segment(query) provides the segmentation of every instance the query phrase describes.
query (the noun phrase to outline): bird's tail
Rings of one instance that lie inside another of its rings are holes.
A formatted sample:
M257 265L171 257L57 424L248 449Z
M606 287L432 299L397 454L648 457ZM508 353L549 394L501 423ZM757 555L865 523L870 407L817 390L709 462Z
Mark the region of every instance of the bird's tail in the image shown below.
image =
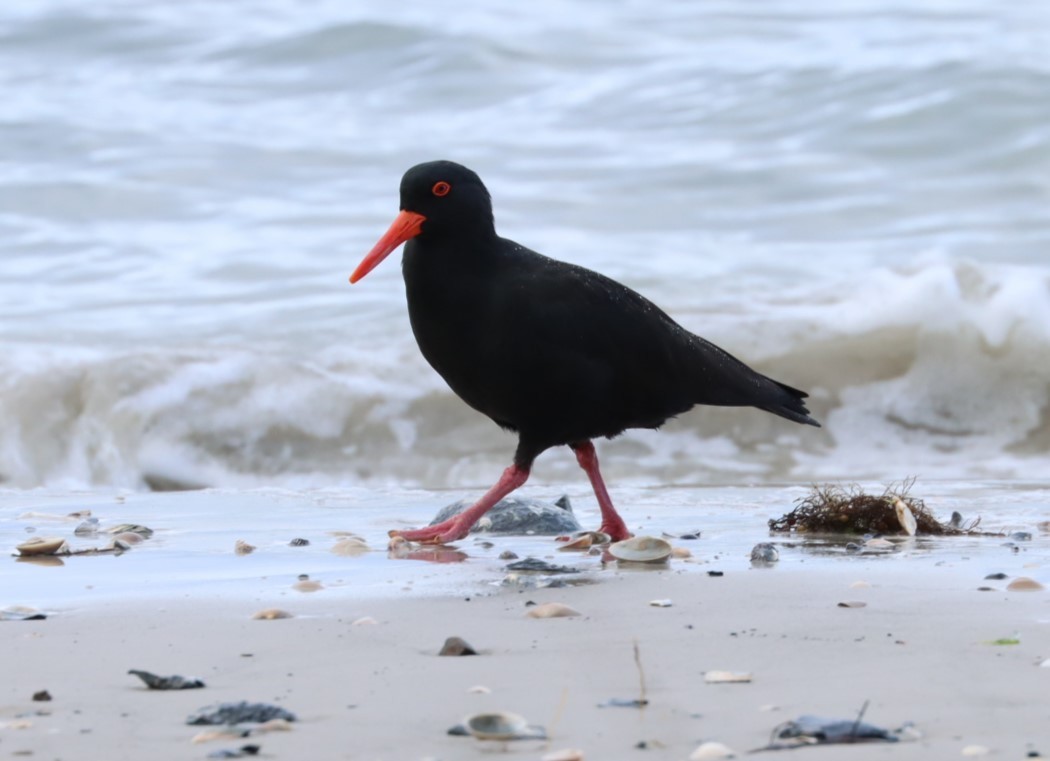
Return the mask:
M782 383L766 378L777 387L776 399L760 404L753 405L758 408L801 424L821 427L820 423L810 416L809 412L803 400L809 397L807 393Z

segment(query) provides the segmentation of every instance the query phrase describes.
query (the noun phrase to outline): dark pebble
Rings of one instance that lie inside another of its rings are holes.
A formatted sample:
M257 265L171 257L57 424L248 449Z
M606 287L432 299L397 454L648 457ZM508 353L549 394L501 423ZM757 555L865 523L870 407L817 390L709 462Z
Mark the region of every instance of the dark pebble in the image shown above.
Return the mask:
M724 571L711 570L707 571L707 575L711 577L720 577L724 576Z
M1004 580L1009 577L1004 573L1001 572L997 573L993 573L983 577L987 580Z
M270 720L279 718L291 722L297 721L295 715L283 708L269 704L241 702L237 703L226 703L205 707L187 718L186 723L190 725L224 725L245 722L263 723Z
M293 538L289 543L290 546L295 547L308 546L310 543L308 539L302 538Z
M52 697L47 690L40 690L42 691L35 692L32 697L32 701L41 702L51 701Z
M465 656L478 655L477 651L464 640L457 636L448 637L443 646L439 652L439 656Z

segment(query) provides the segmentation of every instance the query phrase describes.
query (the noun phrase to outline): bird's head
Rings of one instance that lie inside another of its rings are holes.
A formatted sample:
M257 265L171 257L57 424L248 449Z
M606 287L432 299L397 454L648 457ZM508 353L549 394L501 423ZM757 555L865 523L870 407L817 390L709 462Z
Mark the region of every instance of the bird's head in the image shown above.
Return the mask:
M400 188L400 212L389 228L350 276L350 282L355 284L405 241L420 236L426 240L438 240L444 237L495 234L490 195L476 172L454 162L441 160L415 165L404 174Z

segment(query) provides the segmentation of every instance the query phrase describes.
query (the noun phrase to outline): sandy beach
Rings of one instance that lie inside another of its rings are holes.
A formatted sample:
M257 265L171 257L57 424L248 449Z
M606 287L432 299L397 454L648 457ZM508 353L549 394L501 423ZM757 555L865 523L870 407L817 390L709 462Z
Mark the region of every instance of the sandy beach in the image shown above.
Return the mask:
M908 726L902 742L787 750L794 755L857 759L955 758L984 749L995 759L1050 752L1050 646L1050 591L1008 591L1009 582L1024 575L1050 587L1050 537L1035 528L1046 491L1021 492L1019 521L1032 523L1032 540L1011 543L1003 537L895 541L894 552L848 556L837 545L774 537L782 559L771 568L752 568L744 545L771 540L755 505L714 521L727 492L692 494L704 507L697 527L713 526L710 536L672 542L693 554L660 570L624 570L590 556L556 552L550 538L474 537L460 544L467 561L441 564L390 560L378 531L362 531L374 551L356 558L334 556L320 526L337 523L316 498L240 494L241 501L285 501L284 521L299 512L310 546L287 548L287 526L256 529L274 540L247 556L236 556L223 531L199 568L189 552L199 509L213 503L238 504L231 494L166 495L139 495L99 511L147 516L160 527L156 537L120 557L75 557L54 568L8 560L2 602L44 609L47 620L1 622L5 677L0 685L0 757L203 759L216 750L257 743L262 758L403 759L536 758L571 747L590 759L649 758L686 759L704 741L722 742L740 755L768 744L775 726L808 713L849 720L867 703L864 720L890 730ZM291 730L192 744L203 728L185 725L186 716L210 704L242 700L278 704L297 715ZM485 742L446 734L469 713L511 711L546 729L548 741ZM550 588L507 584L499 553L507 550L580 566L582 583ZM205 689L152 692L126 671L131 668L201 678ZM526 617L532 603L566 603L581 615L541 620ZM438 657L443 641L456 634L481 652L474 657ZM132 595L105 575L140 562L139 590ZM636 642L644 675L646 708L601 707L608 700L640 698L641 677L633 655ZM721 670L751 673L749 683L705 684L705 673ZM302 568L325 586L311 594L292 588ZM215 582L239 567L242 580L227 587L198 579L207 566ZM646 530L682 528L683 515L673 510ZM268 607L286 610L293 618L253 621L252 615ZM9 496L4 503L5 528L23 523ZM75 576L82 590L77 602L60 588ZM50 579L39 587L18 582L26 573ZM31 700L40 689L51 693L48 703ZM366 593L366 575L383 589ZM779 490L759 490L758 503ZM373 569L355 580L355 566ZM364 512L378 523L392 517ZM14 592L30 588L36 600Z

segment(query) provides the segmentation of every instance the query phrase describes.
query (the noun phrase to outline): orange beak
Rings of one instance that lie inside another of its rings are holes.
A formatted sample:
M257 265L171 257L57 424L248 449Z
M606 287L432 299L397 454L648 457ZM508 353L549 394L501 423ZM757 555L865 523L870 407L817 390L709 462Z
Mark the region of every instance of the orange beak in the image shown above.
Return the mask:
M351 284L355 283L366 275L399 246L406 241L420 234L423 224L426 220L425 216L411 211L401 210L387 231L364 258L351 275L349 280Z

